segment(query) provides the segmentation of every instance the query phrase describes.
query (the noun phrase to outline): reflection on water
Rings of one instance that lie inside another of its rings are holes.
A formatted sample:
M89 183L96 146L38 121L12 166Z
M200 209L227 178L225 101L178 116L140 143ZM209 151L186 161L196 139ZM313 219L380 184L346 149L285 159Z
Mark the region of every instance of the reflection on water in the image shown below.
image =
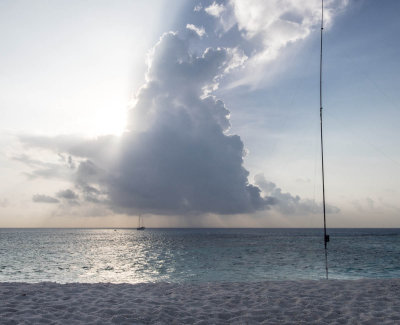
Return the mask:
M316 279L324 277L322 232L318 229L149 229L145 231L138 231L130 229L76 229L0 229L0 281L18 281L37 282L41 281L72 282L111 282L115 283L164 282L257 281L283 279ZM337 229L330 231L331 237L329 256L331 278L390 277L400 277L400 229Z

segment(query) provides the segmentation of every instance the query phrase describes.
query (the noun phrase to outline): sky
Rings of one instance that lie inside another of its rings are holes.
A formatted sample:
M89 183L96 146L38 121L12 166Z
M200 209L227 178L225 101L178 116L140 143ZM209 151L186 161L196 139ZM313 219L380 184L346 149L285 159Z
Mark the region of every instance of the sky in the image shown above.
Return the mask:
M136 227L138 215L144 216L146 227L323 227L319 109L320 1L273 0L177 1L154 0L148 1L0 0L0 88L0 227ZM400 227L400 206L398 185L400 181L399 114L400 48L398 41L400 2L393 0L325 0L324 23L323 95L325 179L328 227Z

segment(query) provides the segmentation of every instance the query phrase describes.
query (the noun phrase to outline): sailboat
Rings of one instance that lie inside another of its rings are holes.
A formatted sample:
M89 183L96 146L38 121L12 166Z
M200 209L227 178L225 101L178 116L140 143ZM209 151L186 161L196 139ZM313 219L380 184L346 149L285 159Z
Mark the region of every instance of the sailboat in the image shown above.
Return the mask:
M140 214L138 217L138 225L137 230L145 230L143 218Z
M319 88L320 106L320 132L321 154L321 160L322 182L322 187L323 209L323 213L324 235L324 241L325 263L325 267L326 279L328 279L328 256L327 245L329 241L329 235L327 235L326 224L326 216L325 193L325 186L324 163L324 157L323 152L324 154L323 137L323 122L322 115L323 111L322 92L322 79L323 45L323 40L324 18L324 2L325 1L321 0L321 19L320 42L320 79Z

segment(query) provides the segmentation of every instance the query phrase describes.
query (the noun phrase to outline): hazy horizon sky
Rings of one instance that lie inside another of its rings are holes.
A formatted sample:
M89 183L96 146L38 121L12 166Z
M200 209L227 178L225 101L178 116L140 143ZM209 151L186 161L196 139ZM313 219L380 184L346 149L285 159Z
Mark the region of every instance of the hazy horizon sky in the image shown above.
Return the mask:
M136 227L138 214L143 214L147 227L322 227L319 126L319 47L320 1L273 0L177 1L154 0L150 1L23 1L2 0L0 4L0 87L0 118L0 227ZM324 130L327 213L328 227L400 227L399 181L400 177L399 121L400 49L398 42L400 2L393 0L326 0L324 39Z

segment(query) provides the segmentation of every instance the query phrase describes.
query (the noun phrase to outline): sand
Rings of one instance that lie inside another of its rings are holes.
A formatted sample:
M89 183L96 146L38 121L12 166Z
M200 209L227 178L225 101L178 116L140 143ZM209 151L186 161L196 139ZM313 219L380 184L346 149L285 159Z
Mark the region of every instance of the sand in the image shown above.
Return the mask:
M170 284L166 283L130 284L85 284L81 283L61 284L47 282L34 284L22 283L0 283L0 324L227 324L400 324L400 279L391 279L385 280L369 279L364 280L276 281L250 283Z

